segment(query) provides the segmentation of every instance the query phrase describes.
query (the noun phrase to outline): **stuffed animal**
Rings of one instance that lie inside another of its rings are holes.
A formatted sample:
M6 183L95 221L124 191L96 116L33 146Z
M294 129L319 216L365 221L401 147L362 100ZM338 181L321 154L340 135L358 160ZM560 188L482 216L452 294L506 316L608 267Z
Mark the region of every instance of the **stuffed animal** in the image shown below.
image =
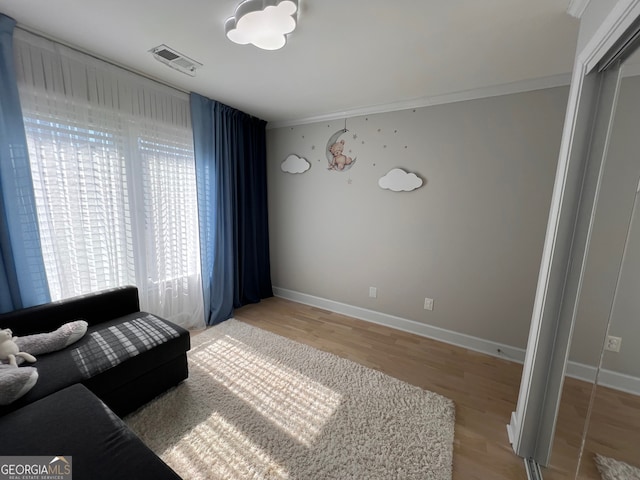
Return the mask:
M86 321L82 320L76 320L63 325L53 332L36 334L20 337L15 337L14 341L22 351L28 352L34 355L39 355L60 350L74 343L84 336L87 330L88 325Z
M32 367L25 367L17 368L10 365L0 364L0 405L8 405L21 397L31 390L36 383L38 378L38 373L36 368Z
M78 320L63 325L53 332L30 335L22 337L12 337L12 331L8 329L0 330L0 405L8 405L24 395L33 388L39 378L36 368L30 366L18 368L18 364L24 361L35 362L36 358L32 354L38 355L60 350L77 341L85 335L88 325L86 321Z
M77 320L63 325L53 332L34 334L21 337L15 337L11 338L11 330L7 329L0 331L0 340L6 337L8 331L8 336L11 342L6 348L10 348L14 358L15 364L19 365L25 360L32 362L37 361L32 355L39 355L60 350L68 346L77 341L85 335L88 325L86 321L82 320ZM13 364L7 354L3 354L3 343L0 343L0 363L8 363ZM25 355L27 355L34 360L28 359Z
M352 158L344 155L343 152L345 144L344 140L340 140L340 141L333 144L329 147L329 152L332 154L333 158L329 168L331 170L343 170L346 165L350 165L353 161Z
M27 361L32 363L36 361L35 357L28 353L21 351L18 346L12 338L12 331L9 329L0 330L0 361L7 361L12 366L17 367L16 357L20 357Z

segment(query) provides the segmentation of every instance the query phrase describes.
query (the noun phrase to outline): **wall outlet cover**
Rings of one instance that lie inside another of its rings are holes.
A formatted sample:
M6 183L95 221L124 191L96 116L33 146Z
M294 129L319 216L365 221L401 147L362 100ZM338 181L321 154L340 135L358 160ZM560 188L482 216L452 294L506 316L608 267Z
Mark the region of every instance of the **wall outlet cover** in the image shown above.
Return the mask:
M433 310L434 300L430 298L425 298L424 305L424 309L427 310L431 311Z
M621 347L621 337L617 337L609 335L606 342L605 349L609 351L615 352L619 352Z

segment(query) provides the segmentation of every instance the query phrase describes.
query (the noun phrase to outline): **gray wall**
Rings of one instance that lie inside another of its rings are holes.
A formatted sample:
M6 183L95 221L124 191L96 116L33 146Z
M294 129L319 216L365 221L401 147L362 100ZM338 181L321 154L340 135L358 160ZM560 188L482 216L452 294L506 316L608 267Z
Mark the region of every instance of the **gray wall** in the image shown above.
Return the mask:
M557 88L347 119L346 153L357 161L349 171L328 171L325 150L329 137L344 126L343 120L271 129L267 133L270 231L272 279L275 286L436 326L468 335L522 348L526 345L568 93L567 87ZM377 180L395 166L419 174L427 184L416 191L396 193L378 188ZM312 168L302 175L281 172L280 163L291 153L309 159ZM436 299L433 312L422 309L426 296ZM368 298L369 286L378 287L378 299Z
M617 277L621 262L625 239L634 203L640 168L640 76L622 78L619 97L595 220L587 266L572 343L570 359L594 367L598 363L613 301ZM615 307L612 318L610 334L622 337L623 341L620 353L606 352L603 366L608 369L640 378L640 212L636 212L634 223Z
M611 319L611 325L609 334L623 338L622 348L619 353L606 352L603 364L604 368L634 376L640 378L640 244L640 201L636 197L636 208L630 236L629 246L622 269L622 274Z

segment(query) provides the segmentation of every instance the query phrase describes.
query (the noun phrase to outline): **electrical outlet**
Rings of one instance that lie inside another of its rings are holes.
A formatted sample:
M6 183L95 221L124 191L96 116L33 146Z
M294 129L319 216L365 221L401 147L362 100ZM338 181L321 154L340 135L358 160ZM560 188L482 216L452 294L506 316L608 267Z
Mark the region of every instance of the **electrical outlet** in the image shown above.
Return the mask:
M372 298L377 298L377 288L375 287L370 287L369 290L369 297Z
M424 305L424 309L427 310L431 311L433 310L434 300L430 298L425 298Z
M608 335L605 347L606 350L614 352L619 352L621 347L621 337L609 336Z

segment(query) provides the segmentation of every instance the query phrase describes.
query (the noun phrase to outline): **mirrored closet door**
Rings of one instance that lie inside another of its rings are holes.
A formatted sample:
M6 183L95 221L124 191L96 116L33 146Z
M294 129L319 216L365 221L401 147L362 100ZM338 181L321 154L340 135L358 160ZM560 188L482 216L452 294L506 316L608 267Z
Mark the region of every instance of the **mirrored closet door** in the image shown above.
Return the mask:
M597 184L586 239L586 249L578 286L579 295L574 314L570 349L556 425L550 464L541 471L545 479L571 479L604 480L640 478L640 196L638 192L640 188L640 54L627 51L622 59L610 65L607 74L613 77L614 96L601 91L601 100L613 101L609 122L595 122L592 143L605 142L593 149L601 148L604 156L597 170ZM604 131L598 132L598 123L607 125ZM590 182L586 171L585 184Z

